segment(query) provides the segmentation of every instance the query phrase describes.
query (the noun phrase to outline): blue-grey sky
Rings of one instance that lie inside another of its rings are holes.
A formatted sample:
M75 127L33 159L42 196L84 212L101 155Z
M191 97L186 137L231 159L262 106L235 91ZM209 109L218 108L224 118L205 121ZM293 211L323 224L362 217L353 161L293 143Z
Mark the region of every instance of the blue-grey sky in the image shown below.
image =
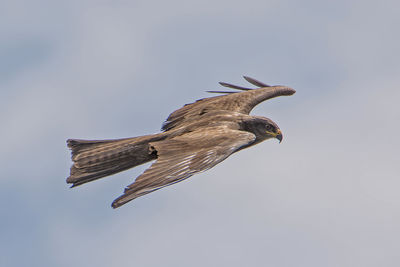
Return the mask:
M0 5L0 114L2 149L0 156L0 199L2 204L0 226L0 266L259 266L352 266L400 266L400 168L399 143L400 99L400 27L399 4L395 1L276 1L176 1L48 1L5 0ZM277 98L258 106L252 113L272 118L284 132L284 142L268 141L236 154L214 168L175 185L142 197L116 210L111 209L110 204L148 165L136 168L71 190L65 182L71 162L65 140L69 138L102 139L136 136L157 132L169 113L185 104L209 95L204 91L219 89L217 82L222 81L245 85L241 75L249 75L267 83L287 85L298 90L294 96Z

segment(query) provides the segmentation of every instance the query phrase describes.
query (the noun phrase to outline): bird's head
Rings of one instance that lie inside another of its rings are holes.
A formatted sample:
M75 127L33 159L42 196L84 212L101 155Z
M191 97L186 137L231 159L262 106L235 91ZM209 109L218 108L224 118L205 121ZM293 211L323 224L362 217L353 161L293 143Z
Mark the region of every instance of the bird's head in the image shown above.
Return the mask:
M274 138L278 139L281 142L283 138L282 133L277 124L268 118L256 116L252 116L251 120L246 120L244 123L244 130L251 132L256 135L258 141L263 141L267 139Z

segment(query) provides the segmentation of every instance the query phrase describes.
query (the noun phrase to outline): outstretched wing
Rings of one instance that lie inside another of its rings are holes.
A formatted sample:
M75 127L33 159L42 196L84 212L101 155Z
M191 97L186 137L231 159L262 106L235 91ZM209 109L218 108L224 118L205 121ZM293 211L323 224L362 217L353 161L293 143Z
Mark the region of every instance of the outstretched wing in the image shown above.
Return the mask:
M170 139L162 141L150 143L157 152L158 159L141 175L136 179L134 183L126 187L124 194L116 199L112 204L112 208L116 208L138 197L186 179L195 174L211 168L225 159L234 152L246 145L250 145L255 139L255 135L251 133L242 131L228 129L224 127L216 127L212 128L207 128Z
M258 104L264 101L278 96L291 95L295 93L295 90L291 88L283 86L270 86L252 78L244 76L247 81L256 86L261 87L256 89L247 88L226 83L219 83L223 86L235 89L241 90L244 92L226 91L208 91L212 93L222 93L225 95L201 99L193 103L185 105L185 106L171 113L163 125L162 130L167 131L184 123L190 121L200 118L204 114L211 111L222 110L234 111L240 113L249 114L252 109Z

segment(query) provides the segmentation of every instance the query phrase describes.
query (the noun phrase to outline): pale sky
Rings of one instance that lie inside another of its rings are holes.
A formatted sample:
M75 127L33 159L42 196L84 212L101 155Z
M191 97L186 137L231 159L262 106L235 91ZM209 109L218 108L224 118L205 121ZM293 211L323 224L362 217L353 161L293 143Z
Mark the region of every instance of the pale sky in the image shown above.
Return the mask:
M400 156L399 152L400 44L400 5L395 1L196 1L44 1L5 0L0 5L0 114L2 149L0 156L0 199L2 204L0 226L0 266L145 266L217 266L394 267L400 266ZM214 168L187 180L137 199L114 211L110 203L149 165L143 166L72 189L65 182L72 161L65 142L67 138L102 139L129 137L158 132L163 122L171 112L187 103L209 96L205 91L220 89L218 81L246 85L241 75L248 75L266 83L286 85L298 90L294 96L277 98L259 105L251 114L269 117L279 125L284 135L283 143L271 140L236 154Z

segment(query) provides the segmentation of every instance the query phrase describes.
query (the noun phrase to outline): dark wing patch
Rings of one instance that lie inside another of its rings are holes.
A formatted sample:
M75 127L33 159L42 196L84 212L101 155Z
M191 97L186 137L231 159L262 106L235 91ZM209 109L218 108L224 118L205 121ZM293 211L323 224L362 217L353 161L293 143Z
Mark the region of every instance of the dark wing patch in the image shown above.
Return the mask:
M193 132L167 140L151 143L152 146L157 150L158 158L151 166L130 185L125 190L124 194L112 202L112 207L116 208L138 197L181 181L197 173L205 171L211 168L225 159L235 151L244 146L251 144L255 139L255 135L248 132L227 129L223 127L201 129L201 131Z
M247 88L239 86L223 83L221 84L224 86L244 91L242 92L233 92L233 93L222 91L224 95L201 99L193 103L185 105L185 106L171 113L162 126L162 131L167 131L179 126L187 121L191 121L210 111L222 110L233 111L246 114L249 114L252 109L258 104L264 101L275 97L294 94L295 90L291 88L283 86L270 86L254 79L245 76L245 79L256 86L263 86L263 87L256 89ZM210 91L217 94L219 91Z

